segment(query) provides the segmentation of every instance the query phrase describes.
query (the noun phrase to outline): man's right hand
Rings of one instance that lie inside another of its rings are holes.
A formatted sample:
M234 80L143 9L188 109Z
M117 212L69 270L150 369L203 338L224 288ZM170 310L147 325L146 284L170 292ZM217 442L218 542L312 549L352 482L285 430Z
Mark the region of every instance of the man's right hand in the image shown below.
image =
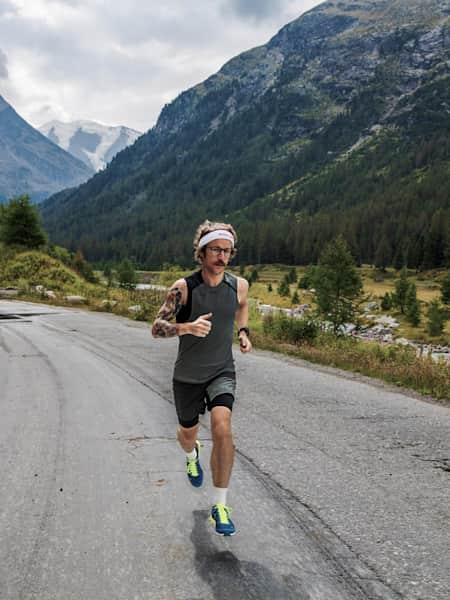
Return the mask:
M194 321L189 324L189 333L197 337L203 337L203 338L207 336L211 330L212 325L209 319L212 317L212 313L208 313L200 316Z

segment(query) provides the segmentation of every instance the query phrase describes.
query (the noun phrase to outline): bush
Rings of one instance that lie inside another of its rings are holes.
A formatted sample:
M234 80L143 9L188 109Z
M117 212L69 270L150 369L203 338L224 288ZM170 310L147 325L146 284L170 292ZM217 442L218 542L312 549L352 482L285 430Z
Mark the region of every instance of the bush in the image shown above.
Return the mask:
M306 341L310 341L317 337L319 330L319 323L314 319L310 317L304 317L299 319L290 317L282 313L274 314L270 314L263 318L263 330L265 334L279 341L296 344Z
M277 291L280 296L285 297L289 296L290 292L289 282L288 281L286 275L285 277L281 282L278 287Z
M391 296L387 291L382 298L381 303L381 309L386 311L391 309L392 307L392 300Z
M49 256L40 252L34 251L29 251L20 253L10 257L9 261L2 267L0 274L0 280L3 285L15 285L18 280L27 281L29 286L42 285L49 288L60 290L65 287L74 285L78 278L74 272Z

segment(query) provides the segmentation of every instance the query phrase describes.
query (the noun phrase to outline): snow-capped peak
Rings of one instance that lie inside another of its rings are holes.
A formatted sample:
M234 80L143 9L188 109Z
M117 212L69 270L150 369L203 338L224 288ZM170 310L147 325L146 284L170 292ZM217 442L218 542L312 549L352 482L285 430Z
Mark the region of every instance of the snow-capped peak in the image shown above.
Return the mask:
M64 122L53 120L39 127L39 131L62 148L83 161L87 165L97 171L104 168L117 153L133 143L142 134L138 131L122 126L110 126L87 120L80 120L69 122Z

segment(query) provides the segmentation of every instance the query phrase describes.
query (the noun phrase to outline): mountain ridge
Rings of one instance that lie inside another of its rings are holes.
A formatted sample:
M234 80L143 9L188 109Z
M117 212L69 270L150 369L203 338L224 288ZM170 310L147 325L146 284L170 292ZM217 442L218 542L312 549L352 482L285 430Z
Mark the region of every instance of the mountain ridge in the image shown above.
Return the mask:
M88 120L79 120L68 122L53 120L40 126L38 130L56 144L86 164L90 169L97 171L104 168L116 154L135 141L143 133L124 126L110 126Z
M88 169L83 163L54 144L24 120L0 94L0 202L24 194L29 194L34 201L39 201L60 190L80 183L87 180L92 174L92 170Z
M65 232L74 246L83 241L83 249L93 260L116 259L127 253L139 264L156 266L171 259L185 264L189 260L191 241L185 230L206 216L219 219L235 215L245 233L255 228L243 218L248 207L284 188L289 183L320 172L337 161L361 152L361 168L370 177L370 154L364 154L364 145L377 146L380 132L400 131L401 135L389 139L410 156L416 145L435 139L440 129L446 140L449 134L446 116L447 90L450 70L450 7L444 2L361 0L323 3L282 28L268 43L231 58L218 72L182 94L162 110L155 127L137 141L135 145L119 154L105 172L77 190L51 199L44 207L44 219L52 233L64 221ZM423 114L414 111L414 104L429 84L432 112L425 107ZM258 255L245 240L241 246L248 259ZM357 253L361 259L371 261L374 257L374 250ZM403 168L395 147L392 151L392 165ZM275 221L269 227L273 239L277 238ZM88 224L95 218L96 240ZM408 176L415 179L413 159ZM426 119L429 127L415 126ZM382 190L383 180L380 176L377 186ZM294 208L286 207L287 219ZM449 200L446 196L443 208L447 209ZM291 262L297 257L285 253Z

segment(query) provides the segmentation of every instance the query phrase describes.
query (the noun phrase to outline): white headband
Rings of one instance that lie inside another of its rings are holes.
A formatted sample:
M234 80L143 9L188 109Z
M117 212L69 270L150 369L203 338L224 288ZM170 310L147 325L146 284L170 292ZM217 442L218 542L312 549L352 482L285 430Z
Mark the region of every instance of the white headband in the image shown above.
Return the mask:
M198 248L201 248L210 242L216 240L221 239L230 241L234 248L234 237L229 231L225 230L216 230L211 232L210 232L205 235L200 239Z

